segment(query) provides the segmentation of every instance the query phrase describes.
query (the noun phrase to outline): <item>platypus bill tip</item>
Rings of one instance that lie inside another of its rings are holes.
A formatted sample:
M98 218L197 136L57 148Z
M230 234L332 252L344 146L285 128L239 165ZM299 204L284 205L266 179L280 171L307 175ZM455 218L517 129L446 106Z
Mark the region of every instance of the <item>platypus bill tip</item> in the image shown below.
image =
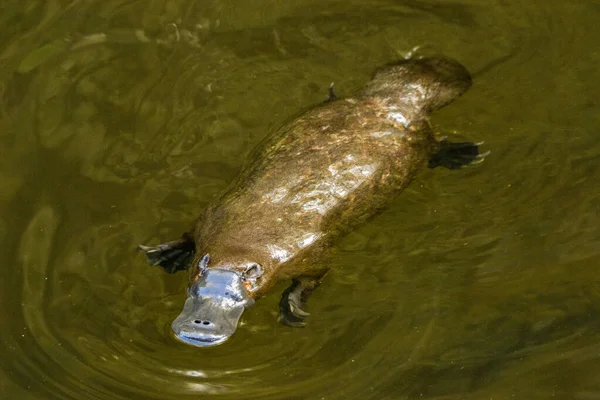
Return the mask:
M189 288L188 297L180 314L172 323L172 329L177 339L185 343L198 347L206 347L218 345L224 342L235 333L238 322L246 307L252 305L254 301L249 295L243 284L241 275L237 272L215 268L207 268L202 274Z

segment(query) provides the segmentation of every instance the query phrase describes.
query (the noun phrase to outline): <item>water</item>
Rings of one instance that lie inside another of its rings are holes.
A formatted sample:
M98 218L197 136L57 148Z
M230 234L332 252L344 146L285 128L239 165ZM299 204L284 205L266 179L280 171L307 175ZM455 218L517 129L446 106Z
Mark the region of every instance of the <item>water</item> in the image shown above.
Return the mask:
M600 8L595 2L545 2L544 6L506 1L330 1L105 1L2 1L0 19L0 232L1 285L0 398L13 399L305 399L600 399L599 263L600 147L598 19ZM341 242L332 261L332 270L309 302L309 326L293 330L275 322L281 286L246 312L235 336L223 346L199 350L174 341L168 327L182 305L187 276L149 267L134 249L138 243L155 243L177 237L242 168L244 158L265 135L306 108L324 100L332 80L340 97L359 89L377 66L403 56L417 45L423 53L443 53L458 59L474 73L474 86L462 99L435 114L433 122L439 132L452 138L484 141L492 152L483 165L459 171L424 170L391 209Z

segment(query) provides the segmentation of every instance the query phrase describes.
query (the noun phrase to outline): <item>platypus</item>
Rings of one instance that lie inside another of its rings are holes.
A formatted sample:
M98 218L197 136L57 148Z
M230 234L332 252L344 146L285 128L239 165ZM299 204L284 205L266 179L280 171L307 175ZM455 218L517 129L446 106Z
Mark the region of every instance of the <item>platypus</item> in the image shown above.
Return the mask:
M184 342L197 346L210 346L222 343L234 333L243 311L282 280L293 280L284 292L279 303L279 321L290 326L303 326L308 315L305 309L307 299L328 270L323 258L340 238L381 212L409 183L420 168L442 166L453 169L482 160L477 143L456 143L436 139L428 119L430 113L446 105L464 93L473 84L469 72L458 61L442 56L401 59L378 69L362 91L350 98L337 98L331 89L329 99L302 114L268 136L257 148L240 175L218 199L210 204L196 221L193 228L179 239L153 247L139 245L152 265L160 265L170 272L190 268L190 282L183 310L171 325L175 336Z

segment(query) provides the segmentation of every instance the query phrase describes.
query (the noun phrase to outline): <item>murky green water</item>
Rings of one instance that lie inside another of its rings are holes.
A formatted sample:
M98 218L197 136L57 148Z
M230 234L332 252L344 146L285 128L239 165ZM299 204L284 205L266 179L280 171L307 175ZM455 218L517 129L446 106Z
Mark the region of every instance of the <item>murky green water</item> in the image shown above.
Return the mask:
M366 399L600 399L600 187L599 38L600 7L596 2L416 1L112 1L7 0L0 3L0 246L1 274L0 399ZM137 243L154 243L177 236L239 172L245 156L268 132L302 110L323 100L333 80L341 97L358 89L377 66L405 55L416 46L457 58L475 74L474 86L463 98L435 115L433 122L443 134L462 139L483 140L492 153L483 165L459 171L425 170L390 210L340 244L333 269L308 304L312 314L307 329L290 329L275 322L280 288L244 314L243 324L230 342L212 349L197 349L174 341L168 326L183 302L187 276L149 267L135 249Z

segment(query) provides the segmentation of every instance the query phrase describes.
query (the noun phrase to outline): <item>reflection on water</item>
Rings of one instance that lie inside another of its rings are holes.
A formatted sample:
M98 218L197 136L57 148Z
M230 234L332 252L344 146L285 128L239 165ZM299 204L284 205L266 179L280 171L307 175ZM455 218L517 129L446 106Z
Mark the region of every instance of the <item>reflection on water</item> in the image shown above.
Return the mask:
M600 258L599 191L597 94L600 88L594 29L600 8L590 4L507 5L503 2L392 2L253 2L251 7L226 1L71 2L5 1L0 18L0 206L2 338L0 344L0 397L10 399L177 399L211 395L221 398L362 398L504 399L600 398L597 267ZM275 323L280 287L245 313L237 333L226 345L201 350L176 342L169 328L183 301L186 276L150 268L134 249L138 243L156 242L178 235L214 196L224 189L242 167L244 158L266 133L303 109L326 99L328 83L334 81L341 97L361 87L375 67L406 54L416 47L453 56L475 72L474 88L458 102L436 114L432 123L444 134L465 139L482 138L492 153L483 165L459 171L424 171L387 213L348 237L336 251L331 272L309 302L310 320L306 329L291 329Z

